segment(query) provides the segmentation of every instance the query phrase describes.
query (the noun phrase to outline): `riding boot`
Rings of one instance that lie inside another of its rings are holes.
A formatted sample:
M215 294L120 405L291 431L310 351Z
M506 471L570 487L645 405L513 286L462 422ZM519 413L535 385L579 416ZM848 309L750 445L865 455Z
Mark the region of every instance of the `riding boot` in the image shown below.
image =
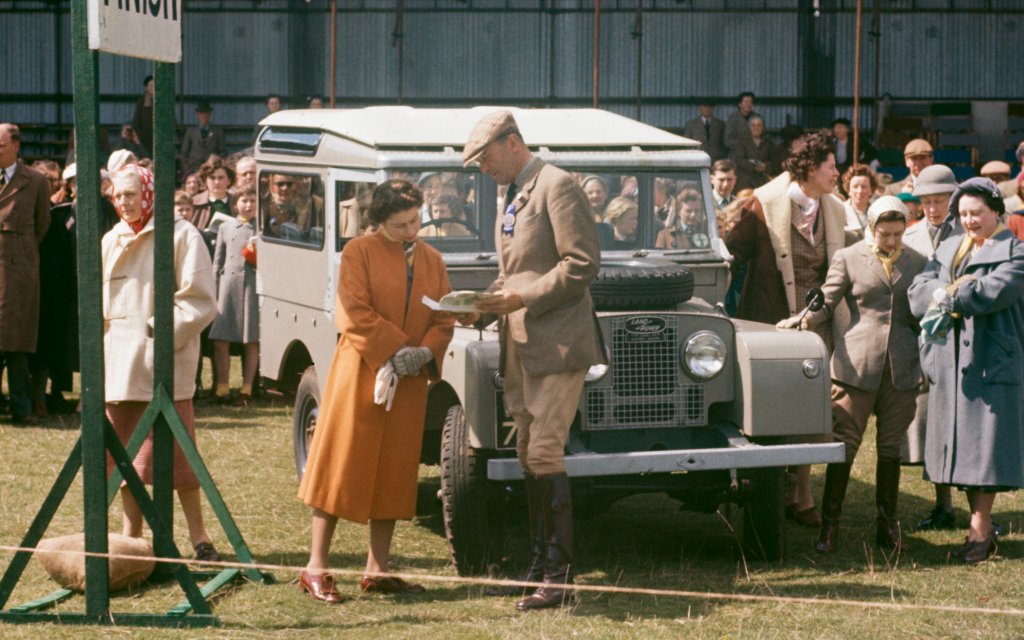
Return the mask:
M544 585L531 595L516 602L516 610L523 611L558 607L575 604L574 590L561 588L561 586L573 583L573 518L571 486L568 476L564 472L537 477L544 506L545 543L546 559L543 579Z
M545 508L539 480L536 475L524 470L524 482L527 501L530 550L527 569L517 580L523 582L541 582L545 574L546 546L545 541ZM485 588L485 594L491 596L522 596L531 594L537 591L535 587L494 586Z
M835 551L837 543L839 523L844 499L852 469L852 463L834 463L827 465L825 484L822 501L822 521L818 541L815 546L816 550L825 553L831 553Z
M897 517L897 505L899 492L900 470L901 460L897 458L890 458L878 457L876 471L876 506L877 510L876 531L876 543L880 548L902 551L907 551L908 547L902 540L901 530Z

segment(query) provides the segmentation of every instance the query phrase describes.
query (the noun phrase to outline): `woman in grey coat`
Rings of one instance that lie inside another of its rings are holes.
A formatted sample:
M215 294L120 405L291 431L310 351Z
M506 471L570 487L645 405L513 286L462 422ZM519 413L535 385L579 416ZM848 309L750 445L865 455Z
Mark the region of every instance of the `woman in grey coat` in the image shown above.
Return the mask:
M232 192L232 202L237 218L220 225L217 232L213 264L217 295L217 314L210 331L210 337L214 344L216 375L215 401L225 403L229 401L229 375L230 343L243 344L243 384L235 403L244 406L251 402L253 384L258 367L259 349L259 324L256 282L255 253L251 242L256 233L253 220L258 202L254 188L249 186Z
M959 216L965 235L944 241L908 291L913 312L927 326L929 316L946 308L952 322L944 338L926 335L921 351L921 367L931 386L925 454L925 471L933 482L955 485L966 491L971 511L970 530L960 555L969 565L983 561L996 552L996 538L992 531L991 514L995 493L1024 487L1024 409L1021 402L1024 371L1024 245L1000 222L1004 202L995 184L986 178L973 178L963 183L951 198L950 211Z

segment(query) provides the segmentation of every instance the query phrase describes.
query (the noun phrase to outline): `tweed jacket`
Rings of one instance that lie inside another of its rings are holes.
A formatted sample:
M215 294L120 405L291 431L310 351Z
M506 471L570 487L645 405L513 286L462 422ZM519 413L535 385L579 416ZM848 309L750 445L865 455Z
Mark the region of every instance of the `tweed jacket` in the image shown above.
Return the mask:
M702 120L699 116L687 122L684 127L683 135L701 143L701 149L711 157L712 162L721 159L727 158L729 153L724 141L725 122L713 116L709 120L708 132L706 131Z
M788 171L755 191L755 197L749 209L745 210L726 241L726 245L735 258L732 269L734 278L743 264L749 265L737 311L737 318L773 323L796 314L803 308L804 292L796 292L792 254L792 224L791 201L787 193L791 181ZM841 202L832 194L821 195L819 215L825 227L826 254L829 261L845 244L845 214Z
M154 359L152 325L154 311L153 276L154 242L154 222L152 218L137 236L123 220L102 238L104 340L106 402L150 401L153 391ZM200 334L217 314L213 272L208 252L200 233L189 223L180 219L175 221L173 237L175 289L173 300L174 364L174 389L170 391L175 401L191 399L195 390L195 373L199 358Z
M931 224L927 219L923 219L911 227L906 230L903 240L904 246L912 248L929 260L934 255L935 251L929 231ZM958 217L954 216L952 229L947 237L959 236L963 234L963 229L959 221Z
M831 315L839 303L845 299L851 315L847 332L834 336L835 348L831 362L832 380L868 391L877 390L881 384L886 361L891 365L893 387L900 390L915 389L920 382L921 374L918 359L918 340L919 326L910 311L907 290L915 277L925 266L926 258L907 246L894 264L891 279L887 277L881 263L866 241L862 241L836 252L822 288L826 306L811 319L815 324Z
M210 127L208 135L204 142L198 125L186 129L181 146L179 157L183 176L197 171L209 156L215 154L222 157L226 155L225 137L222 130L216 127Z
M924 344L920 351L922 369L930 384L924 466L931 482L973 486L1024 487L1024 404L1020 401L1024 380L1024 244L1007 229L995 235L971 257L964 272L976 279L959 284L954 293L954 311L960 314L956 331L950 330L945 344ZM951 284L950 269L961 239L945 239L923 271L916 277L908 292L912 312L920 319L931 304L934 290Z
M48 230L50 222L50 186L45 176L18 160L15 172L8 183L0 189L0 352L35 352L37 345L40 299L40 261L38 247Z
M523 367L528 374L536 376L583 369L606 361L591 297L588 288L600 269L600 253L596 231L585 194L570 174L554 166L538 161L524 180L513 203L515 222L513 235L503 233L502 215L496 217L495 242L499 256L499 277L488 290L493 291L504 289L518 292L526 307L505 316L501 324L503 359L506 340L513 340Z

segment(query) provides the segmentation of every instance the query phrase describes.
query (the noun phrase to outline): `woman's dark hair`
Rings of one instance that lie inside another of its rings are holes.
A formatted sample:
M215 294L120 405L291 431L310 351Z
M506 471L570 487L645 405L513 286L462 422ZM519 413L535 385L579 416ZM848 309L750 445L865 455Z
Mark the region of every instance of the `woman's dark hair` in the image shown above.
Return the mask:
M234 184L235 180L235 172L219 155L210 155L205 162L202 163L199 170L199 178L204 185L209 176L220 169L225 170L229 180L229 186Z
M400 179L392 179L377 186L373 193L372 199L368 213L369 220L372 224L379 225L384 223L388 218L397 213L413 208L420 208L424 202L422 192L418 186L406 180Z
M783 163L783 168L790 173L793 180L800 181L806 181L815 170L822 164L827 161L829 155L835 153L835 139L831 131L827 129L822 129L816 132L806 134L797 139L792 145L790 156Z
M895 211L887 211L879 215L875 223L875 224L887 222L900 222L907 223L907 219L903 212L893 210Z

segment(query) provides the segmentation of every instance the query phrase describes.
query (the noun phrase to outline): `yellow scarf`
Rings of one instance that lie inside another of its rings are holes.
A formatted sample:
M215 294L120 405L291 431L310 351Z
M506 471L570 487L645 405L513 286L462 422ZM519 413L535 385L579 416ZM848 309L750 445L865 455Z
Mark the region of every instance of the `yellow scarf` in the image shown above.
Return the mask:
M950 280L955 283L957 270L967 256L972 254L976 249L974 240L965 232L951 265L950 276ZM997 226L993 233L989 235L987 239L993 237L1002 231L1007 229L1004 224L1000 222Z
M880 262L887 276L891 281L894 264L902 255L903 249L902 245L895 249L891 252L887 253L876 244L869 243L876 257Z

